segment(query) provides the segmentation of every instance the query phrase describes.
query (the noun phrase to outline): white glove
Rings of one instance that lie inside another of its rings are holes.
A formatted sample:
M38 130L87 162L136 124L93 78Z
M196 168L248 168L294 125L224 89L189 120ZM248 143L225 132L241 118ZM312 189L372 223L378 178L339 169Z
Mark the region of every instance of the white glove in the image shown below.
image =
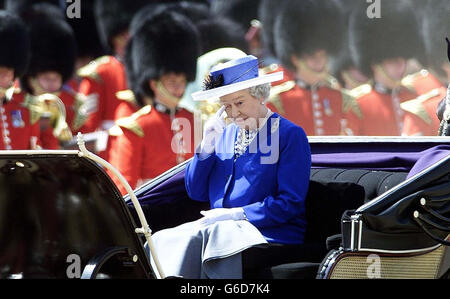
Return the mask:
M216 112L215 116L208 120L205 125L204 129L203 138L201 144L201 152L204 153L210 154L214 151L215 145L216 140L220 137L224 130L226 126L224 115L225 106L223 106Z
M202 226L206 226L214 223L218 221L229 220L245 220L246 218L243 208L239 207L240 208L217 208L205 211L200 212L204 217L198 220L200 225Z

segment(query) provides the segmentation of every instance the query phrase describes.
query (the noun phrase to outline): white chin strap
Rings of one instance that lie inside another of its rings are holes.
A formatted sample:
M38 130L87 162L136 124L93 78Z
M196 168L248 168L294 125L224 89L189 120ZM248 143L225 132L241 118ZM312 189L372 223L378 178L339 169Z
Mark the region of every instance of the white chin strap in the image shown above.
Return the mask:
M170 106L178 106L179 101L180 103L181 98L178 98L172 95L165 87L160 80L157 83L157 88L169 102ZM167 105L166 103L162 103L162 104L166 104ZM161 100L160 98L159 100Z

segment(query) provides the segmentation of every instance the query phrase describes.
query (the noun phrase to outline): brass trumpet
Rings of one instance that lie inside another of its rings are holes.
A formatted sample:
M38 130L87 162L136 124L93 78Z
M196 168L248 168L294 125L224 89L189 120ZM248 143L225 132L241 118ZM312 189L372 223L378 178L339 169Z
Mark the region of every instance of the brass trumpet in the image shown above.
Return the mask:
M51 126L53 130L53 134L56 138L62 142L72 140L73 135L66 121L66 110L64 104L60 98L54 94L47 93L35 96L30 94L26 94L24 105L28 106L33 112L38 114L41 119L43 118L48 119Z

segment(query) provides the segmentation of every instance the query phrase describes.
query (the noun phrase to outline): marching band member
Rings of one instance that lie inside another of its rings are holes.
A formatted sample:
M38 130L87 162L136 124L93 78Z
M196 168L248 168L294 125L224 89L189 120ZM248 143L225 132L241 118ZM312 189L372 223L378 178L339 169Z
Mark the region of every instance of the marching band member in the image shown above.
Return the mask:
M281 10L278 20L275 24L274 32L276 53L282 64L281 69L285 68L289 71L284 81L275 83L267 105L272 110L298 125L302 126L308 135L337 135L342 134L346 127L344 105L343 99L336 79L330 76L328 66L330 55L336 54L335 50L339 48L343 27L338 5L335 1L292 1L284 1L284 6Z
M366 11L367 7L361 2L352 12L350 18L349 38L351 55L358 69L369 78L373 78L374 84L372 90L368 93L363 93L357 100L360 116L350 110L349 126L355 135L369 135L398 136L402 134L404 111L399 104L403 102L414 98L418 95L402 86L401 81L406 72L407 60L417 56L417 49L423 48L419 36L419 26L410 2L406 0L384 2L383 17L371 19L367 17Z
M6 46L0 48L0 128L1 132L0 145L0 150L21 150L38 149L40 143L39 139L40 131L38 122L40 114L32 107L24 105L25 93L15 88L14 83L15 79L21 77L25 71L29 60L29 54L30 50L28 33L25 25L19 17L4 11L0 11L0 39Z
M114 115L119 101L116 96L117 91L127 90L125 70L123 63L123 57L129 37L128 29L130 21L135 13L148 2L144 0L139 0L127 1L123 0L111 1L100 0L95 2L94 7L94 12L98 30L104 47L112 51L113 55L102 56L97 58L78 70L77 75L82 78L79 87L79 91L87 97L87 101L85 109L88 116L86 121L80 131L86 133L97 131L104 131L104 138L103 142L98 142L97 148L99 155L108 160L107 153L105 152L107 141L107 135L106 130L110 129L114 124Z
M42 115L40 120L42 148L47 149L59 149L61 142L72 140L72 133L67 123L66 111L74 107L74 97L69 94L61 94L63 87L70 79L74 71L76 54L76 44L74 35L72 30L56 6L42 3L33 5L22 13L24 21L28 27L31 41L31 58L26 74L20 78L21 88L28 93L27 104L40 107Z

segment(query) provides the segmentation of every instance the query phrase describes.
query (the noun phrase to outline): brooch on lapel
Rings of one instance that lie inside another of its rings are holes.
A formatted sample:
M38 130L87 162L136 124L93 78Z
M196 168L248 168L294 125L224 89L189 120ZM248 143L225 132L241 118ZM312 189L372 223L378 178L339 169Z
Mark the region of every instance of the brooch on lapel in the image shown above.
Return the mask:
M13 127L18 128L22 128L26 125L25 124L22 118L21 111L19 110L13 110L12 112L11 110L11 115L12 123Z

